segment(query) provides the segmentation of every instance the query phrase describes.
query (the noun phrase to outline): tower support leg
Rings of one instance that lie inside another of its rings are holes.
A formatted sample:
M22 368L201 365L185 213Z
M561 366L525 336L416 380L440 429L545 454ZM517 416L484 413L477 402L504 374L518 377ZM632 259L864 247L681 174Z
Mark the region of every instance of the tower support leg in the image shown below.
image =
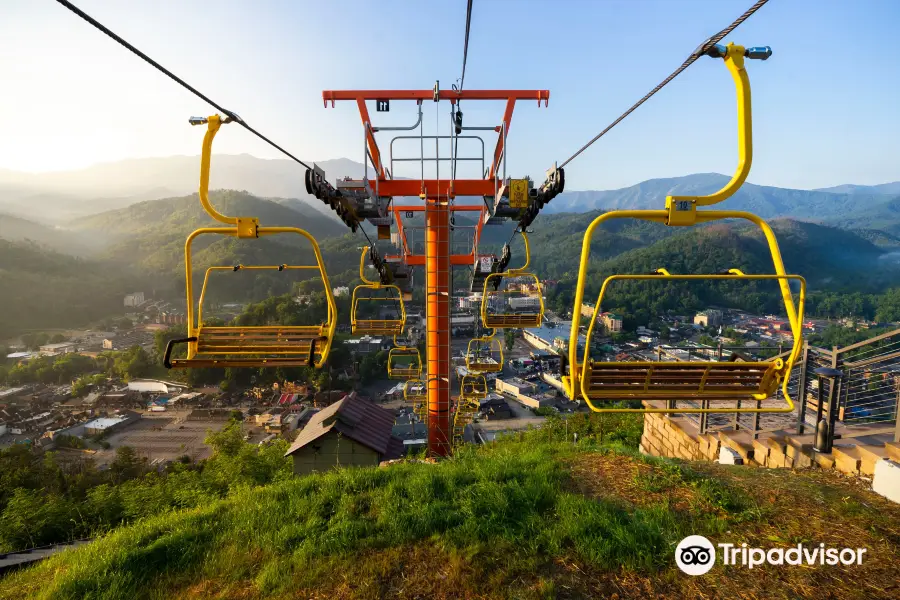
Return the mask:
M427 198L426 210L426 312L428 421L428 448L431 455L446 456L451 452L450 391L451 366L450 361L450 313L451 287L449 205L446 199Z

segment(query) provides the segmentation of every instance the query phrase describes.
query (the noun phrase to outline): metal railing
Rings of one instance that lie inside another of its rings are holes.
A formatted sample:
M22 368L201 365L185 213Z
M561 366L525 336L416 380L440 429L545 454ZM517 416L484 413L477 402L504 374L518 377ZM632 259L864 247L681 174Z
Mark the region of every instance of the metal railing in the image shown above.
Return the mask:
M894 441L900 441L900 329L896 329L845 347L820 348L805 342L800 359L795 362L789 376L788 390L797 405L794 414L741 414L735 413L701 414L675 413L695 424L700 433L715 431L747 431L755 438L764 433L791 429L799 435L818 433L816 447L830 448L834 439L893 434ZM781 348L726 346L715 347L661 348L655 350L662 360L726 360L732 352L743 358L768 358L787 355ZM685 406L704 408L699 401L679 401ZM774 400L784 397L779 387ZM833 368L833 378L826 373Z

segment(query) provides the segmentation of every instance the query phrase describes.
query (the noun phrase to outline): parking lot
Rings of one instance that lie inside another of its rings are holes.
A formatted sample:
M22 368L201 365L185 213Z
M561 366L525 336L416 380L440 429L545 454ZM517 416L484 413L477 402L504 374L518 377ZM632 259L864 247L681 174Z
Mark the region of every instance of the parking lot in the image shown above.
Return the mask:
M208 431L220 431L228 421L220 420L185 420L189 411L174 411L164 416L143 416L140 420L119 432L112 433L106 440L110 445L109 449L100 451L94 456L98 464L107 464L115 458L115 449L122 446L129 446L135 449L139 456L146 458L149 463L158 460L174 460L184 455L190 456L195 462L211 456L212 449L203 443Z

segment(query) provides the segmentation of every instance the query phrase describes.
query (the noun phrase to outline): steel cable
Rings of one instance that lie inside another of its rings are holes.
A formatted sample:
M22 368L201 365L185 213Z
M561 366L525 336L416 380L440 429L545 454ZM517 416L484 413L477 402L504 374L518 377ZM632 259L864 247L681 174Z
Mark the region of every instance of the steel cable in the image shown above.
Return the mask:
M617 125L679 75L703 55L710 48L720 41L764 5L769 1L767 0L759 0L726 28L699 45L689 57L671 74L598 134L560 165L560 168L564 167L588 148L595 142Z
M235 122L291 159L309 169L308 165L249 125L236 114L226 109L196 89L128 42L73 4L67 0L57 0L58 2L133 53L193 94L229 117Z

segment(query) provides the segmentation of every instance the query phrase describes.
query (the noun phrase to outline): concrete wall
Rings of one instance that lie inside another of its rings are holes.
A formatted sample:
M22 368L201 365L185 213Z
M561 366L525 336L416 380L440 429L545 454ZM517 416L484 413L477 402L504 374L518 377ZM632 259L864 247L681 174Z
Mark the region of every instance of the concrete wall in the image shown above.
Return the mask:
M346 437L338 437L337 432L331 431L293 453L293 470L296 475L304 475L316 471L326 471L338 465L343 466L377 466L381 459L380 455L373 450Z

